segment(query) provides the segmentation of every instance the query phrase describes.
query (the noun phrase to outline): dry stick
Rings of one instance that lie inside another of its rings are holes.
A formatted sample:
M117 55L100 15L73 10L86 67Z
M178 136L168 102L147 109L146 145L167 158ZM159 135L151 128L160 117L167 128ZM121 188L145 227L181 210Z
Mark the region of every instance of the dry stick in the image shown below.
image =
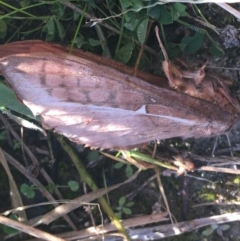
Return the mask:
M215 152L215 154L222 154L227 152L231 152L240 151L240 146L236 146L238 147L233 147L221 149Z
M228 201L220 202L214 201L216 202L211 202L203 203L191 206L193 208L204 206L220 206L235 205L240 205L240 202L232 201Z
M220 172L224 173L233 174L240 175L240 170L238 170L227 168L214 167L208 166L203 166L199 168L196 170L201 171L207 171L216 172Z
M148 227L132 229L129 232L131 237L138 237L138 240L146 240L146 236L150 240L158 240L163 239L167 237L177 236L178 235L198 229L202 227L208 226L214 224L219 224L229 222L240 221L240 212L236 212L234 213L230 213L219 215L212 216L205 218L196 219L189 221L177 223L173 225L171 224L152 226L154 227ZM68 240L76 240L82 238L86 238L90 236L94 231L92 227L84 230L68 232L68 233L59 234L59 236ZM135 227L136 226L140 226L142 222L137 222L133 218L128 220L123 220L123 224L127 227L132 227L136 223ZM141 225L152 223L154 215L148 215L150 216L147 222L145 222ZM111 224L112 229L108 229L109 225L105 225L106 229L109 231L114 231L113 227ZM164 220L160 218L154 218L155 222L162 221ZM138 217L139 221L145 217ZM109 239L105 235L105 240L108 241ZM36 239L28 241L37 241ZM130 224L129 225L125 222L126 221Z
M1 215L0 216L0 223L18 230L29 234L29 235L49 241L65 241L65 239L59 238L46 232L40 230L32 227L20 222L18 222L14 220L8 218Z
M100 236L104 234L105 239L103 240L107 240L106 236L107 237L109 237L108 233L114 234L112 235L115 236L119 236L119 233L111 233L116 231L116 226L115 228L113 224L109 223L110 224L104 224L104 228L103 230L101 225L99 225L95 228L96 227L90 227L82 230L66 232L58 234L59 237L64 238L68 240L90 240L94 239L94 240L99 236L95 235L96 231L96 228ZM169 219L165 217L167 216L167 212L162 212L162 213L140 216L123 220L122 221L123 225L127 228L132 228L156 223L169 221ZM31 239L27 241L38 241L35 239Z
M192 221L188 221L174 224L161 225L147 228L135 229L130 231L130 235L133 236L139 235L138 236L139 241L144 239L144 237L148 237L148 240L156 240L162 239L167 237L179 235L199 228L214 224L226 223L227 222L239 221L240 217L240 212L234 212L236 213L231 213L220 215L213 216L205 218L190 220Z
M148 27L145 38L144 42L141 47L134 67L134 76L136 77L137 75L138 67L140 63L141 58L144 50L144 47L145 45L150 32L150 30L152 26L152 22L153 24L152 20L148 25Z
M156 25L155 29L155 33L157 34L155 34L157 38L159 44L163 54L166 61L169 62L169 59L165 49L159 36L159 29Z
M98 190L97 186L87 172L87 171L83 165L77 154L74 149L70 146L64 137L57 135L57 139L61 145L63 149L67 152L78 171L83 181L85 181L87 184L93 191ZM98 200L104 210L113 223L116 227L119 232L125 235L126 239L130 241L130 239L129 235L125 229L122 224L117 218L115 214L109 205L104 197L99 197Z
M235 9L229 5L225 3L221 3L216 1L215 4L216 4L233 15L239 20L240 18L240 12Z
M174 224L172 217L172 216L168 203L164 190L164 189L161 182L159 170L158 168L155 168L155 171L157 175L157 178L159 189L163 197L165 205L166 205L166 208L170 218L172 224Z
M19 192L19 190L11 172L8 164L1 148L0 149L0 162L4 168L6 173L8 177L9 188L10 190L11 204L12 208L16 208L20 206L23 206L23 204L21 196ZM18 221L25 222L28 220L27 217L26 212L24 210L15 212L18 216Z
M11 133L17 141L22 142L22 145L24 149L34 164L39 165L39 163L37 159L30 150L27 146L21 139L19 136L14 130L10 124L5 117L1 114L0 115L0 119ZM38 186L38 187L43 194L49 200L55 202L55 200L51 194L44 188L40 182L31 176L27 173L26 168L23 167L24 171L18 168L20 168L18 165L17 169L25 175L34 185ZM45 178L48 182L49 183L53 183L53 182L49 176L42 167L40 170L40 172ZM77 230L76 226L68 216L64 216L64 218L71 227L73 230ZM55 192L59 199L63 199L63 198L58 189L55 188L54 192ZM55 207L59 205L55 203L56 204L53 204Z

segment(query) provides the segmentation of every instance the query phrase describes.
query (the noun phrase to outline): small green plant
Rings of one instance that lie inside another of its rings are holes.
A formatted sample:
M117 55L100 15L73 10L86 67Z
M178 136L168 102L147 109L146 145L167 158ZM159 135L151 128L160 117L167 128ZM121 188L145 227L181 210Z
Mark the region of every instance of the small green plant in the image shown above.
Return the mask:
M125 173L128 179L129 178L133 175L133 169L131 165L122 163L120 162L119 162L115 164L114 167L115 169L119 169L123 167L124 165L125 167Z
M224 238L223 235L223 231L225 231L229 229L230 227L230 225L226 224L222 225L212 224L214 225L209 225L211 226L207 228L201 233L205 236L210 236L215 230L217 234L223 238Z
M57 188L65 188L67 187L71 189L71 191L77 191L79 188L79 186L78 182L74 181L69 181L67 186L60 185L56 185L50 182L46 188L50 191L48 192L53 193L54 189ZM35 190L38 189L35 185L33 185L29 186L29 185L25 183L21 185L20 189L21 193L27 197L28 198L33 198L35 195Z
M116 214L119 219L121 219L123 213L124 214L128 215L132 214L132 212L130 208L131 207L134 205L134 202L126 202L126 200L125 196L122 196L118 201L119 206L116 209L118 210L118 214L117 212Z
M0 141L5 141L7 138L7 134L6 130L4 130L0 132Z
M20 149L21 145L21 143L14 139L13 142L13 150L17 150Z
M1 229L3 233L9 235L9 234L13 234L19 231L15 229L5 225L0 224L0 231ZM16 215L12 214L8 217L11 219L17 221L18 219Z
M93 150L89 152L86 158L87 158L88 162L90 163L96 161L99 157L99 151L95 150Z

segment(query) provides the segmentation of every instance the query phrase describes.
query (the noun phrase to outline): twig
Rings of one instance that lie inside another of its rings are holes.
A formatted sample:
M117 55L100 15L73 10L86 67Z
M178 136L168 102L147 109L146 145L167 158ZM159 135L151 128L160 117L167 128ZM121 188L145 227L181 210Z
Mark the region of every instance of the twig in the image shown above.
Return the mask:
M140 62L144 49L144 47L145 45L150 32L151 28L153 22L151 21L148 25L148 26L144 42L141 47L139 52L138 55L134 68L134 74L135 78L137 76L137 72Z
M236 170L229 168L212 167L210 167L212 166L203 166L198 169L196 170L201 171L207 171L216 172L220 172L224 173L233 174L240 175L240 170Z
M223 2L217 2L216 0L215 4L216 4L222 8L227 11L234 16L239 20L240 18L240 12L235 9L229 5ZM226 0L225 2L227 2Z
M240 151L240 146L236 146L238 147L232 147L226 148L216 151L216 154L221 154L225 153L230 152Z
M168 203L164 190L164 189L161 182L159 170L156 168L155 169L155 173L156 171L157 178L159 189L162 195L164 202L166 206L167 211L169 215L172 225L174 224L172 217L172 216Z

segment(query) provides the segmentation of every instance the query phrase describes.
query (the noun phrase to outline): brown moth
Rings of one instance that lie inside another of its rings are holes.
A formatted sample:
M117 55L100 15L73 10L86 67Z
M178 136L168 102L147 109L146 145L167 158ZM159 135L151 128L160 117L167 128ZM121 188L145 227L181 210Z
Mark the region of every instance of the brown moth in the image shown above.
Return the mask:
M229 129L235 122L237 117L235 113L229 112L222 107L166 88L159 87L154 83L157 77L153 77L153 85L143 80L147 76L140 71L140 78L131 76L128 68L119 67L114 60L110 65L108 60L102 57L90 58L80 51L75 55L68 54L59 46L37 41L24 41L0 46L0 71L15 92L19 99L30 108L35 115L41 115L43 127L53 129L57 132L78 143L82 143L92 147L126 149L157 139L163 139L180 136L185 138L190 137L204 137L221 133Z

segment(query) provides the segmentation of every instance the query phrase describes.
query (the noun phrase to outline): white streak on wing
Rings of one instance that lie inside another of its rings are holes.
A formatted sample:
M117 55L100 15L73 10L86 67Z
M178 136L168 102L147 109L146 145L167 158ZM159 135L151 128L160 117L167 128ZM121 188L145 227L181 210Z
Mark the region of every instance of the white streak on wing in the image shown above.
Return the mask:
M1 65L7 66L9 63L9 61L4 60L6 61L1 61Z
M174 122L179 123L190 126L195 126L197 121L176 117L167 115L163 115L159 114L158 115L146 113L145 104L136 111L120 109L119 108L107 107L91 105L82 105L78 103L70 102L53 102L48 105L49 104L33 103L28 101L24 101L26 105L28 105L32 106L31 110L36 114L40 114L46 110L49 112L44 114L47 115L53 115L70 114L79 112L78 108L86 107L84 108L89 109L90 112L96 112L116 114L116 116L121 115L123 116L136 115L136 116L141 115L150 116L168 120ZM198 122L197 124L201 126L205 126L208 124ZM66 108L65 110L61 109L59 111L59 107L63 107Z
M194 126L192 125L196 125L196 121L193 121L177 117L168 116L160 115L156 115L157 116L156 117L168 119L168 120L180 123L187 125ZM198 123L198 125L201 125L201 123ZM155 116L155 115L151 115L151 116ZM205 126L204 124L201 126Z
M146 105L142 105L139 109L135 111L137 114L147 114L146 109Z

